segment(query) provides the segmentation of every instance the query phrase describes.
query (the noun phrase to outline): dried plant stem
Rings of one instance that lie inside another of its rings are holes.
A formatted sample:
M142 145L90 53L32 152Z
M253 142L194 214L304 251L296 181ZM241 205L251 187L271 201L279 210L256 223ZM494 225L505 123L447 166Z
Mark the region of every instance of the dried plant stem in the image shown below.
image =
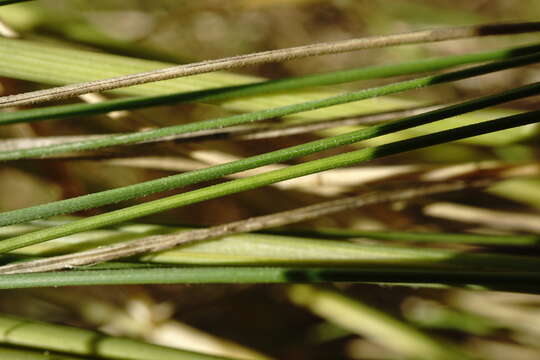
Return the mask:
M24 105L67 98L93 92L97 92L186 76L272 62L276 62L315 56L339 53L358 50L399 45L433 42L483 36L522 33L540 31L540 22L523 23L490 24L427 30L383 36L377 36L316 44L261 52L170 67L147 72L138 73L106 79L74 84L43 90L8 96L0 97L0 107Z
M301 208L269 215L256 217L204 229L200 229L169 235L152 236L72 254L53 257L14 264L0 266L0 274L8 274L53 271L85 265L100 263L126 257L147 253L163 251L179 245L237 233L257 231L264 229L282 226L364 206L380 203L406 200L423 196L460 190L469 187L484 187L494 182L497 177L491 176L487 178L477 178L473 180L455 180L420 186L418 185L395 190L375 191L357 196L325 202Z

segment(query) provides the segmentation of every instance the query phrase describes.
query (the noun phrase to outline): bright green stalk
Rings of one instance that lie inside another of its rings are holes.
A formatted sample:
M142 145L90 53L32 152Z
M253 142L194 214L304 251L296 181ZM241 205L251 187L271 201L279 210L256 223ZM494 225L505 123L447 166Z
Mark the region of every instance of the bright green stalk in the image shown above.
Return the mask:
M94 104L75 104L55 106L10 112L0 113L0 124L8 124L87 115L107 113L111 111L142 108L152 106L193 102L200 101L217 101L281 91L290 91L313 86L330 85L370 79L381 78L433 71L472 63L510 58L540 51L540 44L531 46L500 50L496 51L436 58L389 65L364 67L363 68L318 74L300 77L266 81L260 83L226 87L200 91L178 93L167 95L140 97L113 100Z
M224 164L128 186L50 203L4 213L0 217L0 226L19 223L100 206L197 183L217 178L238 172L274 163L281 162L348 144L435 121L528 96L540 93L540 82L494 95L472 100L456 105L396 121L324 139L263 154Z
M391 143L332 156L245 178L235 180L149 202L91 217L49 229L42 230L5 240L0 242L0 252L5 252L59 237L118 223L175 208L248 190L294 178L340 167L348 166L382 157L462 139L533 123L540 122L540 110L530 112L461 127Z
M370 231L343 229L323 228L310 230L302 230L288 229L272 231L263 231L274 234L305 236L330 239L359 238L359 237L371 239L395 241L412 242L452 243L473 244L492 246L535 246L540 244L540 235L494 235L474 234L452 233L416 232L380 231Z
M525 65L540 61L540 53L523 56L445 74L424 77L416 79L363 90L357 92L347 93L329 98L301 103L250 113L180 125L133 133L123 134L91 140L18 150L0 152L0 161L24 159L34 157L41 157L64 152L88 150L119 145L123 145L153 140L164 137L199 131L219 128L265 120L269 119L352 102L396 93L404 91L468 78L493 72Z
M446 360L470 359L470 357L449 344L440 343L411 326L388 315L364 304L339 292L315 287L308 285L294 285L288 291L289 299L294 303L303 307L329 321L344 328L348 329L361 336L366 337L404 357L413 359Z
M224 267L196 266L184 267L156 266L109 269L98 268L94 269L53 272L4 275L0 276L0 289L17 289L21 288L102 285L212 283L316 283L339 282L408 283L428 284L439 283L460 285L465 284L482 284L492 286L508 286L532 288L540 282L540 273L534 272L469 271L441 269L435 268L394 267L388 266L372 266L352 268L334 267L310 267L228 266Z
M6 54L10 61L4 61L0 69L0 76L32 81L39 83L58 85L72 84L155 70L170 67L176 64L144 60L135 58L55 46L27 40L7 39L0 38L0 54ZM214 72L116 89L111 91L118 94L141 96L156 95L163 95L180 92L198 91L227 86L235 86L256 83L267 80L263 78L227 72ZM277 93L270 96L264 95L221 101L218 106L237 112L249 112L337 95L337 91L320 89L316 91L299 91L292 93ZM322 120L331 118L360 115L383 111L388 111L421 105L418 101L407 100L385 97L376 101L367 101L359 103L352 103L331 109L323 109L302 114L300 120Z
M109 336L93 331L79 328L36 322L0 314L0 342L14 345L44 349L77 355L87 355L102 358L133 360L153 360L157 359L164 360L223 360L232 359L215 356L150 344L130 339Z

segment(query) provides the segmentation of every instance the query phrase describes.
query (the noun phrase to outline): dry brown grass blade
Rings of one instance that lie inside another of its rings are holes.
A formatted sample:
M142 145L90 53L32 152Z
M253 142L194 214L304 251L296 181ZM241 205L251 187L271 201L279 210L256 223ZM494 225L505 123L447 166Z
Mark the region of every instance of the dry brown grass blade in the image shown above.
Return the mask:
M26 262L0 266L0 274L9 274L52 271L99 263L142 254L163 251L179 245L238 233L256 231L268 228L277 227L308 220L343 211L373 204L407 200L419 197L461 190L470 187L483 187L493 183L496 177L492 173L487 177L479 177L469 180L455 180L430 184L417 184L392 190L375 191L360 195L321 203L301 208L269 215L256 217L203 229L193 230L170 235L152 236L72 254L58 256Z
M162 251L172 248L179 245L238 233L255 231L309 220L347 210L374 204L407 200L420 197L462 190L468 188L483 188L505 178L517 176L528 176L538 173L540 169L538 164L506 165L498 167L483 169L471 168L458 174L463 178L429 183L416 183L412 186L403 186L389 190L374 191L360 195L321 203L296 209L248 219L202 229L188 231L177 234L152 236L81 252L25 262L0 266L0 274L6 274L53 271L91 264L95 264L141 254Z

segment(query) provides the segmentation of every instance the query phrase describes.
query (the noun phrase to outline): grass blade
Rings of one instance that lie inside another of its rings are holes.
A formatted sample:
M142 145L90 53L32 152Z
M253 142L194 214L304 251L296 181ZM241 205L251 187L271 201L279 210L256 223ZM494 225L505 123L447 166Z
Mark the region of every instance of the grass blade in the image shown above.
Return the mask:
M100 206L138 197L142 194L150 194L183 186L217 178L237 172L291 159L367 139L380 135L416 126L460 114L535 94L540 91L540 83L530 85L498 94L477 99L423 114L406 118L400 121L393 122L333 137L279 150L221 165L133 185L118 189L114 189L28 208L3 213L0 217L0 226L19 223Z
M500 60L532 53L540 51L540 44L525 47L506 49L495 51L443 57L389 65L364 67L358 69L346 70L300 77L266 81L254 84L241 85L193 92L155 96L139 97L114 100L92 104L87 103L55 106L11 112L0 113L0 124L10 124L58 118L107 113L111 111L142 108L152 106L193 102L200 101L221 101L233 98L252 96L274 92L297 90L306 87L337 84L355 81L389 77L410 74L440 70L456 66L492 60Z
M333 54L357 50L392 46L468 38L472 37L523 33L540 31L540 22L531 22L527 23L510 23L478 25L419 31L409 33L384 36L377 36L326 43L322 43L250 54L171 67L148 72L139 73L108 79L91 81L86 83L74 84L56 88L15 95L0 97L0 107L16 106L72 97L88 93L108 90L135 85L193 75L264 63L288 60L328 54Z
M158 129L114 136L81 142L62 144L36 148L1 152L0 161L17 160L32 157L40 157L63 152L89 150L104 147L142 142L164 137L199 131L249 123L303 112L375 97L382 96L404 91L468 78L515 67L533 63L540 61L540 54L537 53L479 66L463 70L440 75L429 76L350 93L344 94L329 98L286 106L257 112L210 120L189 124L166 127Z
M540 110L530 112L448 130L370 148L363 149L342 154L328 157L249 177L211 186L193 191L149 202L91 217L68 224L0 241L0 252L5 252L59 237L126 221L170 209L253 189L281 181L310 174L340 167L353 165L358 163L396 154L470 137L534 123L540 122Z
M334 239L364 238L390 241L411 242L442 243L471 244L489 246L535 246L540 245L540 235L487 235L477 234L455 233L414 232L378 231L369 231L329 228L319 228L321 229L297 230L296 229L286 230L266 231L270 233L295 236L303 236L319 238Z
M309 283L342 282L405 283L431 284L436 283L460 285L465 284L478 284L492 286L507 286L531 288L540 281L540 272L467 271L427 268L393 267L389 265L353 268L319 267L227 266L186 266L182 267L162 266L130 266L114 269L93 269L38 273L5 275L0 276L0 289L14 289L40 287L49 287L103 285L150 284L249 283Z

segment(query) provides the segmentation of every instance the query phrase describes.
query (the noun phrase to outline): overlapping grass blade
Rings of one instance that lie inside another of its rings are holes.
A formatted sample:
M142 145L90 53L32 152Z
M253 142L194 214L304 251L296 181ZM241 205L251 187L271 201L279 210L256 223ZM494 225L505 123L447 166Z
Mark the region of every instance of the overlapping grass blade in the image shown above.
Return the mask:
M397 45L413 44L478 37L509 34L517 34L540 31L540 22L518 23L489 24L416 31L407 33L351 39L286 48L224 58L168 67L150 71L129 74L122 76L79 83L48 89L13 95L5 96L0 98L0 107L17 106L73 97L92 92L97 92L143 84L193 75L265 63L290 60L314 56L385 47Z
M355 266L381 264L448 267L473 270L485 269L521 271L536 271L540 263L538 258L491 253L468 253L457 250L394 246L384 245L378 246L303 237L254 233L246 234L233 234L243 230L238 223L229 223L216 227L225 229L220 235L213 228L201 229L182 229L152 225L137 224L124 226L119 229L109 229L79 233L66 239L62 238L16 250L10 254L0 257L0 261L7 263L18 262L0 267L1 274L50 271L113 260L123 257L138 255L141 261L179 265L234 265L262 266L266 265L315 266ZM446 192L456 188L449 184L441 186L436 185L430 190L415 192L403 189L404 196L396 195L400 192L381 192L363 195L353 199L346 198L341 207L336 204L339 200L310 207L269 215L265 221L259 217L241 221L251 228L253 224L259 223L261 227L277 224L275 218L282 218L281 223L294 222L325 215L349 208L354 200L358 207L375 203L415 197L435 193ZM139 244L147 246L153 242L157 247L142 247L148 255L136 250ZM17 226L3 230L13 235L17 234ZM489 241L492 237L479 235L476 237ZM41 260L19 262L19 260L31 260L37 256ZM104 258L114 248L113 257ZM321 212L326 205L327 213ZM206 235L196 237L194 233ZM126 249L123 255L119 249ZM58 222L45 222L50 225ZM411 237L419 237L413 233Z
M358 163L452 141L538 122L540 121L540 110L525 113L461 127L374 147L368 148L328 157L249 177L207 187L181 194L149 202L91 217L68 224L0 241L0 252L5 252L59 237L118 223L158 212L253 189L281 181L340 167L353 165Z
M0 71L3 76L49 84L60 85L118 76L134 72L142 72L166 67L172 64L67 48L25 40L0 39L0 52L10 56ZM242 86L267 80L260 77L222 72L210 73L114 90L116 94L140 96L169 95L174 93L207 91L216 88ZM331 90L318 90L317 92L309 91L298 91L293 94L275 94L220 101L219 106L232 111L247 112L256 111L333 96L339 93ZM376 102L367 100L361 103L352 103L329 110L324 109L302 114L303 119L319 120L330 118L358 115L419 105L415 102L391 98L382 98ZM40 67L40 71L35 71L36 64Z
M114 189L28 208L7 212L0 216L0 225L15 224L37 219L76 211L113 203L145 195L217 178L237 172L291 159L340 146L401 130L486 107L496 105L508 101L536 94L540 91L540 82L491 96L483 97L423 114L406 118L402 120L376 126L330 138L320 140L259 155L229 163L133 185L118 189Z
M382 96L404 91L468 78L515 67L534 63L540 61L540 53L522 56L445 74L424 77L340 95L325 99L270 109L263 111L204 121L190 124L166 127L158 129L79 142L47 146L43 147L0 152L0 161L13 160L50 155L63 152L88 150L111 146L128 144L147 141L174 135L255 122L281 116L289 115L370 98Z
M461 233L417 232L369 230L326 228L302 229L286 229L277 228L252 232L248 235L239 235L227 236L233 241L248 241L252 239L275 239L274 235L286 237L317 239L332 239L336 240L364 238L388 241L438 243L453 243L474 244L486 246L537 246L540 242L540 235L525 235L518 234L498 235ZM14 253L31 256L43 256L64 254L123 241L133 240L145 236L174 233L190 230L192 228L141 223L128 224L118 226L114 226L101 230L83 232L69 238L69 242L65 242L61 239L39 244L14 251ZM16 225L0 227L0 239L6 239L13 237L75 221L80 218L70 217L63 220L44 220L21 225ZM236 247L233 243L226 245L231 248ZM212 246L213 242L207 242L205 246Z
M442 57L390 65L374 66L299 77L265 81L259 83L219 88L214 89L157 96L140 97L112 100L104 102L91 104L86 103L55 106L11 112L0 113L0 124L9 124L104 113L117 110L134 109L160 105L195 102L222 101L228 99L285 91L290 91L312 86L331 85L363 80L381 78L440 70L452 67L491 60L500 60L532 53L540 51L540 45L530 46L487 52Z

